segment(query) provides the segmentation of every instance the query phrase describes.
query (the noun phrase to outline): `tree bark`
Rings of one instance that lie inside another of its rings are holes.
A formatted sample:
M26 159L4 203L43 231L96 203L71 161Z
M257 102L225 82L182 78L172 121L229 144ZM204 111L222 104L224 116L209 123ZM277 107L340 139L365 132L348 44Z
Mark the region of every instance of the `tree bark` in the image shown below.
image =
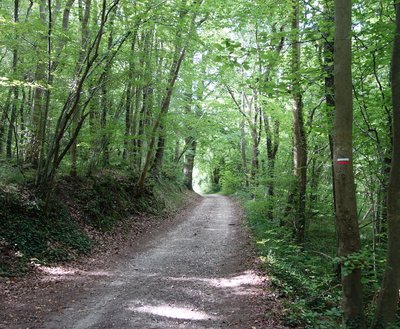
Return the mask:
M165 151L166 139L164 129L162 125L160 127L160 133L157 144L157 148L155 154L155 158L151 169L152 175L155 178L160 178L160 175L164 158Z
M133 118L133 110L134 106L133 102L133 98L135 91L135 89L133 85L134 79L135 64L133 59L133 55L135 50L136 39L137 35L137 28L134 32L133 38L130 49L132 54L129 60L128 84L127 91L125 109L125 124L124 141L123 160L130 160L132 153L132 144L131 139L133 127L134 123L132 122Z
M334 144L333 140L334 138L332 128L333 124L335 107L334 88L334 58L333 60L334 52L334 42L335 41L331 40L330 25L329 25L327 31L323 33L324 38L323 51L323 69L325 72L324 86L325 96L325 102L327 109L327 116L328 136L331 164L332 183L333 205L333 210L335 213L336 205L336 200L334 190L335 190L334 169ZM324 14L327 22L334 24L334 14L329 2L324 5Z
M156 141L156 136L160 126L163 116L168 112L172 94L175 83L178 77L181 65L185 55L185 49L180 49L178 46L175 51L177 55L172 63L169 78L169 82L164 96L162 100L160 111L152 126L150 143L149 144L145 160L138 182L138 191L141 191L143 189L148 172L151 165L154 150Z
M246 152L247 144L246 137L245 124L245 120L241 120L240 126L241 134L241 140L240 145L241 151L242 169L244 177L245 183L245 187L248 188L249 186L248 174L247 163L247 157Z
M79 57L76 68L77 73L83 62L88 50L89 38L89 30L88 25L90 17L91 7L91 0L84 0L85 5L85 9L83 11L82 4L82 0L79 0L79 11L80 9L79 19L81 22L81 50L79 54ZM78 153L77 146L78 142L76 139L71 146L71 163L70 176L77 176L77 165ZM63 30L67 31L69 24L69 10L72 5L74 0L70 0L66 7L64 11L63 20ZM73 119L72 130L76 129L79 123L80 117L79 108L76 115Z
M4 139L6 131L6 124L8 119L12 94L13 94L13 90L11 88L8 93L1 117L0 128L0 154L4 154L4 145L5 139Z
M76 139L82 126L84 121L90 113L83 114L75 131L73 131L72 136L66 143L63 143L64 137L67 130L70 126L80 106L80 102L84 85L90 75L102 61L102 60L97 61L101 42L105 25L108 20L110 13L118 6L119 0L115 0L108 10L106 6L107 2L103 0L102 3L101 20L99 28L90 47L84 63L78 73L76 80L76 87L69 92L60 114L59 114L55 128L54 137L50 140L50 144L43 164L37 172L36 181L36 185L40 188L42 192L46 194L50 193L54 180L56 172L62 160L65 156ZM103 60L109 58L106 66L109 66L122 45L130 35L128 31L120 40L114 52L107 56L103 56ZM86 108L98 88L93 88L82 106L82 112ZM96 82L100 85L100 80Z
M195 155L196 155L197 141L192 137L189 137L185 138L185 147L186 149L184 161L184 167L185 185L189 190L193 190L193 174Z
M17 115L18 101L19 95L19 91L17 86L13 86L13 100L11 110L11 115L9 119L9 126L7 140L7 149L6 153L8 158L12 158L12 138L15 131L15 126ZM13 48L13 54L12 69L15 80L17 77L18 51L18 48ZM16 25L19 21L19 0L14 0L14 22ZM15 35L15 36L17 40L17 35Z
M355 187L353 170L352 137L353 110L351 65L352 61L351 40L351 17L352 3L348 0L335 0L335 51L334 55L335 89L335 99L336 107L334 123L334 160L336 207L336 213L339 238L339 248L338 253L340 257L346 257L359 252L361 247L357 215ZM345 274L342 267L342 288L343 294L342 303L344 318L344 324L346 328L365 328L365 323L362 300L361 269L356 268Z
M39 154L44 141L42 139L44 126L43 128L44 115L46 103L45 99L46 91L44 85L46 82L46 64L43 58L45 51L48 36L44 35L40 39L37 53L38 61L35 74L35 81L40 85L35 88L32 115L32 124L31 139L27 153L27 159L33 166L37 168L39 164ZM42 25L46 26L47 21L46 14L46 0L40 0L39 5L40 17Z
M293 121L294 143L294 152L293 156L294 160L295 190L295 218L294 222L295 226L295 239L298 244L303 244L305 237L305 207L306 197L307 175L307 147L303 116L303 103L299 69L300 71L300 54L299 25L299 17L300 7L299 0L292 0L293 15L292 22L292 65L293 83L292 87L293 105Z
M109 98L108 87L108 80L110 72L110 65L106 65L106 66L103 72L101 81L100 102L101 113L100 116L100 125L102 132L100 145L101 143L102 159L102 166L105 167L109 166L110 159L109 140L109 133L107 130L107 123L108 111L111 106L112 102ZM113 46L114 21L115 17L115 10L112 14L110 21L110 30L108 38L108 51L110 52Z
M146 125L149 124L149 118L154 105L153 68L152 62L153 60L153 44L152 46L154 31L154 27L152 26L149 31L144 32L142 36L142 53L139 66L143 68L140 78L143 82L143 86L137 87L136 98L136 104L138 108L135 113L138 121L138 131L137 135L138 137L135 141L135 158L136 166L139 172L141 171L145 146L145 136L146 138L145 129ZM140 105L139 102L140 96L142 101Z
M273 220L274 206L275 184L275 163L276 157L279 147L280 122L278 120L274 120L273 119L274 123L272 128L270 120L265 112L262 113L264 124L264 128L266 136L266 147L268 163L267 164L267 174L266 193L268 205L267 212L267 220Z
M400 249L400 151L400 3L395 4L396 12L396 27L394 39L391 68L391 80L392 96L393 114L392 125L393 139L391 168L388 187L387 202L388 242L387 258L385 271L374 320L373 328L386 328L390 325L394 325L394 322L399 300L400 276L400 259L398 253Z

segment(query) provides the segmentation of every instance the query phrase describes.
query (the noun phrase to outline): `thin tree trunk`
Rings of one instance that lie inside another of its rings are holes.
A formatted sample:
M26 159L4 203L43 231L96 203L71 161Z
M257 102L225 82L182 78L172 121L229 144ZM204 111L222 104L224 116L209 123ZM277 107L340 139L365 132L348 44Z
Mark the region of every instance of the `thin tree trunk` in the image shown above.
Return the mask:
M166 138L164 135L164 129L162 125L160 127L160 135L158 139L154 162L153 163L151 171L153 177L158 179L160 176L160 174L164 157L165 152Z
M160 110L154 121L150 131L150 140L146 154L143 167L139 176L138 184L137 185L139 194L141 192L144 186L148 172L153 160L153 156L157 135L164 115L168 113L170 105L173 90L179 74L181 66L185 56L187 44L193 35L196 27L196 23L197 11L194 9L187 35L185 39L185 43L183 45L182 31L184 26L185 16L187 15L187 11L181 11L180 16L180 28L177 32L175 42L175 48L173 58L169 72L167 87L160 103ZM200 6L204 2L201 0L194 3L196 6ZM186 6L186 0L182 0L182 5Z
M102 5L101 20L99 29L89 49L89 55L85 57L85 62L82 66L77 79L76 88L70 91L65 103L58 118L55 128L54 138L50 141L50 145L43 165L37 173L36 181L36 185L46 194L50 193L56 172L62 160L70 149L71 145L77 137L85 119L90 113L83 115L76 130L73 132L72 136L66 143L62 143L66 132L78 110L82 92L85 82L88 78L99 54L99 50L105 25L109 17L110 12L114 11L120 0L115 0L108 10L106 6L107 2L103 0ZM127 32L120 40L118 46L108 59L107 66L111 65L112 60L128 37L131 33ZM86 101L82 107L82 112L89 103L97 89L93 89L90 93ZM101 82L97 81L98 85Z
M189 137L185 138L185 146L186 150L185 155L184 167L185 185L189 190L193 190L193 174L195 155L196 155L197 141L192 137Z
M241 151L242 169L245 181L245 187L248 188L249 186L248 174L247 163L246 149L247 145L246 139L245 124L245 120L241 120L240 126L241 134L241 144L240 142Z
M258 91L254 90L253 92L254 112L253 121L250 126L251 135L252 141L252 147L251 170L251 178L252 184L257 185L257 178L259 167L259 150L260 136L260 132L257 128L262 129L259 127L260 113L260 109L258 105ZM249 104L249 117L253 116L252 115L252 111L251 104Z
M26 92L24 88L21 89L22 95L22 96L19 108L19 114L18 112L20 122L19 127L20 134L19 143L20 147L20 151L19 158L23 157L24 153L25 141L25 108L27 103L28 105L29 101L29 94L28 96L28 100L27 97Z
M379 297L374 321L373 328L386 328L390 325L394 325L396 312L398 308L400 281L400 259L398 253L400 249L400 151L400 3L395 5L396 11L396 26L392 56L391 71L391 80L393 113L392 128L393 134L393 141L391 169L388 187L387 202L388 238L388 244L387 259L384 277Z
M254 127L251 127L252 148L251 157L251 181L254 186L256 186L256 177L258 172L259 164L259 158L258 139L258 135L257 128L253 126Z
M140 171L142 167L145 136L145 127L152 109L153 107L153 97L154 99L153 85L152 58L151 36L153 33L153 29L150 30L142 35L143 44L142 49L143 47L142 55L140 59L140 66L143 67L141 78L144 82L143 88L137 88L137 104L139 107L139 97L142 96L142 101L140 111L136 111L138 119L138 137L136 141L135 154L136 167Z
M268 199L267 219L272 221L274 212L275 178L275 163L276 157L279 147L280 122L278 120L274 120L274 129L271 128L271 124L267 114L263 112L264 129L266 136L266 147L268 163L267 164L267 176L266 191L266 195Z
M108 96L108 80L111 68L108 64L102 75L101 86L100 108L101 108L100 122L100 126L102 131L101 140L102 162L102 166L105 167L109 166L110 159L109 140L109 133L107 130L107 123L108 111L111 106L111 101ZM108 51L111 51L113 44L113 27L115 15L115 12L113 12L112 17L110 21L110 33L108 39Z
M153 124L151 132L151 138L146 155L145 161L139 178L138 185L138 190L140 191L143 189L148 172L151 165L152 159L153 154L156 141L156 136L160 126L161 122L163 116L168 112L172 94L173 88L178 77L179 71L183 60L185 55L185 49L180 50L178 46L175 51L179 56L174 56L175 58L171 66L170 72L169 81L165 94L162 101L160 111L158 115Z
M19 95L18 87L14 85L13 90L13 94L14 98L12 104L11 111L11 115L9 119L9 126L7 140L7 149L6 153L8 158L12 158L12 137L14 133L15 129L15 125L17 116L18 100ZM12 68L14 79L17 79L18 49L14 47L13 54ZM14 0L14 23L17 25L19 21L19 0ZM17 34L15 37L17 38Z
M8 93L6 101L3 110L1 118L0 127L0 154L3 154L4 150L4 146L6 129L6 124L8 120L9 112L11 105L11 99L13 92L11 88Z
M134 103L134 108L132 121L131 134L136 137L132 142L133 154L133 158L131 162L133 167L140 173L141 163L142 163L141 156L142 151L139 144L141 135L140 134L140 124L141 102L141 97L140 99L141 89L137 85L134 89L135 100Z
M335 190L334 169L334 163L333 152L334 154L333 145L333 130L329 127L333 124L335 107L334 90L334 64L333 60L334 52L334 42L331 38L331 32L324 32L323 59L323 69L325 72L325 79L324 83L325 95L325 101L327 108L327 119L329 130L328 134L329 146L331 162L332 184L333 204L333 212L336 208L336 200L334 190ZM328 22L334 24L334 17L331 6L330 6L328 1L324 6L324 11L327 21ZM329 27L328 25L328 31L330 30Z
M299 17L300 7L299 0L292 0L293 11L292 28L292 61L293 83L292 89L293 103L293 120L294 142L294 173L296 182L295 183L295 218L294 222L295 226L295 236L297 244L303 244L305 237L305 207L306 197L307 175L307 147L303 116L303 104L299 73L300 67L300 52L299 29Z
M44 51L46 48L47 40L48 36L45 35L40 38L37 55L38 57L38 61L35 74L35 81L40 85L35 88L32 113L32 126L30 146L27 153L27 160L35 167L39 167L39 156L41 148L44 142L42 139L43 135L43 125L46 102L45 97L46 91L44 86L46 82L46 64L43 60ZM39 3L40 18L43 25L45 26L47 22L46 15L46 0L41 0Z
M132 154L132 147L131 138L132 130L133 122L132 124L133 108L133 97L135 90L134 85L133 87L135 64L134 66L133 56L132 54L129 63L128 83L126 99L125 110L125 124L124 141L123 160L126 160L130 158ZM135 46L137 33L137 30L136 30L131 43L131 53L133 54L135 50Z
M180 141L178 138L175 143L174 162L177 163L180 161Z
M85 9L83 11L82 4L82 0L79 0L79 7L80 12L79 15L79 19L81 22L81 50L79 54L79 57L76 68L76 72L79 72L80 67L84 61L84 57L87 55L89 40L89 30L88 25L90 17L91 7L91 0L84 0L85 5ZM71 161L70 176L77 176L77 166L78 152L77 147L78 141L76 140L72 143L70 152L71 156ZM69 9L72 4L74 0L70 0L65 9L68 15L64 14L63 23L63 29L66 33L69 25ZM78 114L74 116L72 126L72 131L76 130L80 120L81 114L79 109L77 109Z
M352 135L353 111L351 63L352 59L351 42L351 21L352 3L348 0L335 0L335 53L334 57L335 77L335 99L336 107L334 123L334 158L335 180L336 210L337 223L339 238L339 248L338 253L340 257L346 257L359 252L361 248L357 214L354 176L353 172ZM346 328L365 328L365 322L363 310L361 278L361 268L355 268L345 274L342 264L342 288L343 294L342 303L344 318L344 324Z

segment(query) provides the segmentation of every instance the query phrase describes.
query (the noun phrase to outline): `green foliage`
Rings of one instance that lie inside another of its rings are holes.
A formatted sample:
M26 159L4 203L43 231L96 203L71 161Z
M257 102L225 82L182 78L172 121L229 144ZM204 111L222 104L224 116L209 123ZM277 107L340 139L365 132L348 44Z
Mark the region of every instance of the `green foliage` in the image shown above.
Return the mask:
M340 298L339 282L334 274L335 263L333 257L319 253L312 252L310 247L304 251L292 241L292 232L287 226L281 226L277 223L269 222L265 219L268 204L264 201L247 201L246 206L249 222L254 235L258 253L262 263L268 274L274 287L287 299L285 317L286 324L294 327L321 328L339 328L341 319L341 312L338 307ZM316 242L320 240L315 236ZM323 250L320 245L318 250Z
M87 222L93 227L102 231L110 231L118 220L125 217L129 212L130 208L129 191L130 187L132 195L134 187L127 185L125 181L118 180L112 175L105 175L97 176L89 180L89 185L84 185L79 189L75 190L72 195L84 212Z
M0 163L1 170L0 171L0 182L5 185L10 184L21 184L33 181L35 174L33 168L24 168L19 164L15 162L11 161L1 160Z
M1 0L0 5L0 148L1 163L0 180L7 188L1 193L2 211L0 245L12 259L17 254L22 269L29 256L45 261L67 259L87 250L90 243L58 201L52 201L47 216L43 216L43 205L23 189L11 186L34 181L37 171L22 163L28 160L34 135L43 127L41 146L46 151L54 145L57 122L66 122L67 129L63 131L58 152L62 152L72 137L77 118L90 113L78 134L76 163L68 150L56 170L65 176L59 183L56 195L76 205L84 216L82 224L103 232L110 232L116 224L131 213L140 212L158 213L173 206L179 198L183 181L182 169L185 156L185 138L192 137L197 141L196 164L198 183L206 192L232 194L249 199L247 209L260 242L267 238L268 243L259 244L264 255L278 260L273 267L266 262L287 295L293 294L292 312L287 321L323 328L340 318L336 301L340 287L333 283L331 297L317 295L327 290L335 264L342 264L343 275L361 265L367 300L375 300L384 265L386 250L385 202L391 149L391 96L389 76L393 29L394 7L391 3L355 0L353 6L354 165L362 242L366 246L361 253L336 260L336 234L333 223L333 209L330 140L332 129L332 108L326 105L326 96L333 92L325 89L332 55L326 50L333 40L333 1L301 1L300 31L291 30L291 2L266 0L209 0L198 7L181 0L166 1L160 6L148 1L120 0L104 27L98 53L82 88L76 114L60 116L65 105L71 106L83 61L98 32L101 9L99 0L93 0L88 26L83 25L84 2L71 6L68 27L63 26L64 1L52 4L53 18L50 43L46 42L49 14L45 11L40 13L39 2L19 1L19 22L14 21L14 0ZM298 75L301 83L304 128L307 136L308 166L306 241L302 252L290 242L294 217L293 204L290 200L295 184L293 172L292 86L294 75ZM152 137L165 136L164 155L158 178L149 175L143 192L135 189ZM154 135L152 129L165 95L177 49L185 46L186 56L172 92L169 108ZM299 33L301 41L300 69L292 73L290 42L293 33ZM79 176L90 175L89 180L65 178L75 165ZM273 161L269 157L268 142L280 146ZM8 133L11 133L11 159L4 159ZM35 99L39 85L47 92L41 99ZM129 30L130 34L119 49L117 45ZM18 112L13 123L10 117L14 108ZM373 311L372 302L367 305L369 317ZM192 31L190 25L193 18L197 25ZM40 118L35 120L34 103ZM263 223L266 217L273 218L271 223ZM82 42L88 32L87 46ZM276 123L281 128L275 136ZM265 197L271 189L273 196Z
M45 264L66 261L70 260L90 251L95 242L88 236L87 232L112 232L116 224L128 218L133 214L148 213L159 216L176 208L182 199L182 186L171 180L160 181L146 187L146 192L139 195L135 191L131 176L115 171L103 171L102 173L87 179L65 177L58 182L54 193L46 210L44 203L35 196L34 190L27 186L9 185L0 189L0 276L11 276L24 274L28 271L31 263L38 263ZM70 214L75 214L74 219Z
M223 194L230 195L234 194L237 191L242 189L243 185L243 179L241 175L237 175L237 174L230 171L224 171L221 176L221 185L222 189L221 191Z
M47 214L43 209L43 205L26 190L22 190L15 188L11 190L9 188L0 190L0 207L1 211L0 232L0 241L3 241L3 247L6 253L5 258L0 260L2 264L2 272L0 275L15 275L26 269L26 264L32 260L36 262L44 263L69 260L80 254L90 251L91 245L91 240L71 218L66 207L59 203L52 203L47 210ZM17 258L17 267L14 263Z

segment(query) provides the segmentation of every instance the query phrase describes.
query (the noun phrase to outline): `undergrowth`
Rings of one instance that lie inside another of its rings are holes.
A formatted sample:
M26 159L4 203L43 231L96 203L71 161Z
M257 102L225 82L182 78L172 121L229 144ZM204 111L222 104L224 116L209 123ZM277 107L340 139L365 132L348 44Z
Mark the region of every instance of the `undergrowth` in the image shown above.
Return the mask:
M105 234L112 232L117 223L139 213L159 215L174 208L182 198L182 191L180 187L167 180L147 186L145 191L139 195L135 192L134 179L119 172L108 171L89 178L73 178L66 176L59 179L46 210L45 204L35 194L34 189L25 184L6 184L0 187L0 276L18 276L27 273L33 264L49 264L71 260L85 253L89 252L96 243L92 238L97 234L87 234L93 231Z
M341 266L341 274L349 273L353 268L361 268L365 313L367 323L371 323L375 311L376 301L382 279L386 252L383 244L376 246L375 250L371 250L365 247L358 253L342 259L336 256L337 245L334 219L315 216L308 218L305 246L300 247L293 242L293 230L277 219L270 221L266 220L268 207L267 200L256 200L248 201L248 196L240 196L245 204L248 220L254 236L259 256L265 270L271 278L271 283L285 299L285 317L286 325L295 328L312 328L321 329L330 328L334 329L341 328L341 289L339 263ZM367 234L362 234L362 240L364 246L369 246ZM400 328L400 325L396 322L395 328Z
M285 300L285 325L296 328L340 328L341 315L340 306L340 283L335 274L336 258L324 253L325 249L330 250L330 241L319 239L308 241L304 251L293 242L292 233L286 226L282 226L277 222L267 222L265 214L265 201L246 201L246 207L249 223L254 235L258 252L263 266L271 278L271 283Z
M92 244L90 239L81 229L78 224L71 220L68 209L62 204L58 202L51 203L46 214L43 210L43 204L28 191L14 186L14 188L0 189L0 242L1 255L0 262L0 276L5 275L10 276L23 274L29 270L29 264L37 262L45 263L68 260L77 256L90 250Z

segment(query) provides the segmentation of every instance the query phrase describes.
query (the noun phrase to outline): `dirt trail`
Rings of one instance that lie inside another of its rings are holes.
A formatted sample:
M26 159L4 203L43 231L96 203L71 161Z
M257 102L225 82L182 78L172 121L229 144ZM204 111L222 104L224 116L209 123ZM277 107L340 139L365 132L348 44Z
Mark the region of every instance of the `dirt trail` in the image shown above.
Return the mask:
M273 295L265 290L265 279L257 274L251 261L251 252L246 231L233 202L228 198L221 196L208 196L203 198L199 205L187 213L186 220L163 232L144 245L139 252L133 252L130 257L123 258L119 265L102 273L97 282L79 294L77 300L67 305L59 313L49 316L45 323L35 328L54 329L87 329L130 328L153 329L182 328L280 328L273 314L277 304Z

